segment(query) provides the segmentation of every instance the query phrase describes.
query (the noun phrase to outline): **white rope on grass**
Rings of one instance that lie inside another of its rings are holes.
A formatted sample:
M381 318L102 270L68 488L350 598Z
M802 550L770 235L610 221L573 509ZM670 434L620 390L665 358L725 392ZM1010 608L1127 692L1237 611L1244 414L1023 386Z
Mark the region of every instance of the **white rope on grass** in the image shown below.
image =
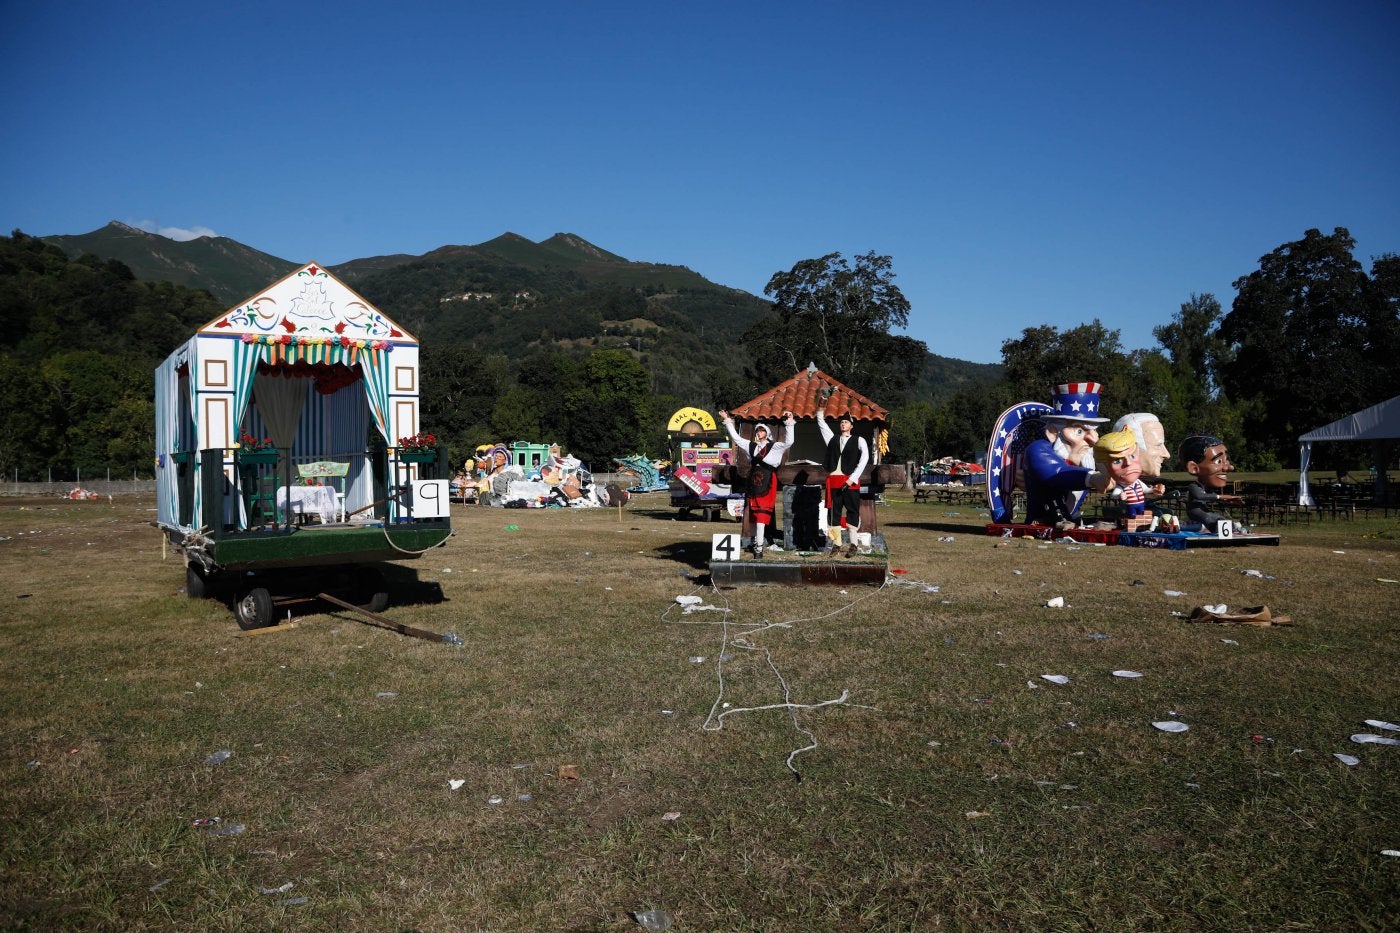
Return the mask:
M818 621L835 616L880 593L884 588L884 580L879 588L830 612L818 616L774 622L766 620L731 641L729 628L731 624L730 618L732 611L722 591L711 582L711 587L723 603L721 641L716 667L718 689L714 703L702 726L702 731L722 731L724 718L732 713L760 711L774 709L786 709L795 730L806 737L808 744L792 751L784 763L799 783L803 777L794 764L797 756L820 747L815 734L801 724L797 717L797 710L818 708L831 705L846 705L849 695L849 690L843 690L839 698L806 704L792 702L790 687L773 659L771 649L755 646L748 638L769 629L779 627L791 629L799 622ZM724 662L727 650L730 646L753 651L763 650L769 668L782 687L783 703L728 709L716 714L721 707L725 693Z

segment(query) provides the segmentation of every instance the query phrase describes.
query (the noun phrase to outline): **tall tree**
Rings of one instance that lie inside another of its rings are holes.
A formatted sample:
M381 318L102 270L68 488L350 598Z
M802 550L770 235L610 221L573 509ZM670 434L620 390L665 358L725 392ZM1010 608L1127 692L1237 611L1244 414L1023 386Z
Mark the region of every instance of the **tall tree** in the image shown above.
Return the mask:
M1155 327L1152 333L1167 356L1169 371L1165 380L1166 398L1155 408L1148 408L1161 418L1168 440L1183 437L1188 433L1207 431L1225 438L1238 459L1243 459L1247 448L1246 439L1230 436L1230 427L1237 420L1227 396L1220 391L1220 374L1232 357L1230 347L1218 332L1223 310L1213 294L1193 294L1168 324Z
M618 349L593 352L583 362L579 381L564 397L564 409L568 416L569 451L599 470L609 468L611 458L638 452L644 439L643 422L650 415L649 382L645 369L627 352Z
M1123 350L1120 331L1108 329L1097 319L1062 332L1050 324L1024 329L1020 338L1003 341L1002 352L1006 380L1020 400L1048 399L1051 387L1063 383L1079 381L1096 381L1103 385L1103 401L1115 409L1122 405L1132 386L1133 376L1131 359Z
M1259 467L1295 459L1298 435L1381 399L1394 383L1395 360L1385 358L1384 316L1376 307L1380 292L1353 256L1354 240L1345 228L1337 227L1330 236L1310 228L1299 241L1286 243L1260 259L1260 269L1236 280L1237 295L1218 332L1234 354L1220 372L1222 387L1236 401L1245 403L1245 428Z
M921 341L889 332L907 325L911 305L895 283L891 258L871 252L857 256L853 267L839 252L799 262L788 271L774 274L764 290L774 301L774 320L759 322L744 335L754 357L753 378L761 385L771 385L789 378L813 361L823 371L889 407L902 402L917 379L928 349Z

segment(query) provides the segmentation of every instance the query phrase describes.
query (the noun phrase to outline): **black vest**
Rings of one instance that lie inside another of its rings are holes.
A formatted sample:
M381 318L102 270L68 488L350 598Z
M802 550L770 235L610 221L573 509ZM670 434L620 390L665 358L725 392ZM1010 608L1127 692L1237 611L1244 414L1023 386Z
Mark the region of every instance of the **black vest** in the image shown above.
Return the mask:
M840 434L835 435L828 445L824 465L827 473L838 473L849 476L859 463L860 458L859 439L852 433L843 454L840 449ZM840 471L837 470L839 457Z

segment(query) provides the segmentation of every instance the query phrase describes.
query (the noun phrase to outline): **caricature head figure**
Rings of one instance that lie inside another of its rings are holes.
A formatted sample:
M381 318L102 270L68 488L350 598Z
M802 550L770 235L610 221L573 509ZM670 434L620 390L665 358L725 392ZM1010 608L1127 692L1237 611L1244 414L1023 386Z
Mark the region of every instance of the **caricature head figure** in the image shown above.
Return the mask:
M1052 391L1051 407L1054 413L1046 415L1044 423L1046 436L1058 454L1069 463L1092 469L1094 465L1092 449L1098 438L1098 425L1110 420L1099 415L1101 384L1094 382L1074 382L1056 385Z
M1084 421L1072 421L1055 418L1046 418L1044 423L1046 436L1051 442L1057 454L1069 463L1092 468L1093 464L1092 450L1099 437L1096 424Z
M1137 442L1131 431L1124 430L1108 433L1099 438L1093 449L1096 462L1106 464L1109 473L1118 485L1126 487L1137 481L1142 472Z
M1179 456L1188 473L1196 477L1203 487L1217 491L1224 488L1228 481L1228 473L1234 470L1234 465L1230 462L1226 445L1220 438L1212 435L1191 435L1183 441L1179 450Z
M1145 474L1152 477L1160 476L1163 463L1172 457L1166 445L1164 429L1158 417L1151 413L1132 413L1120 417L1115 423L1115 431L1131 430L1138 444L1140 460Z

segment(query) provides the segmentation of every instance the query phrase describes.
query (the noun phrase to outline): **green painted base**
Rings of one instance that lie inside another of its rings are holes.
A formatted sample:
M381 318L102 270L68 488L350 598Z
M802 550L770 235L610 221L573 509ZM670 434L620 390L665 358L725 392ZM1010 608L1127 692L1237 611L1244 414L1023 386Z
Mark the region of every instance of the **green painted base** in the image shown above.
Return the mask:
M423 552L442 544L450 534L450 525L444 524L391 526L387 531L381 526L320 528L298 527L251 531L229 535L207 546L207 552L219 568L225 570L244 570L286 567L316 566L415 559Z

